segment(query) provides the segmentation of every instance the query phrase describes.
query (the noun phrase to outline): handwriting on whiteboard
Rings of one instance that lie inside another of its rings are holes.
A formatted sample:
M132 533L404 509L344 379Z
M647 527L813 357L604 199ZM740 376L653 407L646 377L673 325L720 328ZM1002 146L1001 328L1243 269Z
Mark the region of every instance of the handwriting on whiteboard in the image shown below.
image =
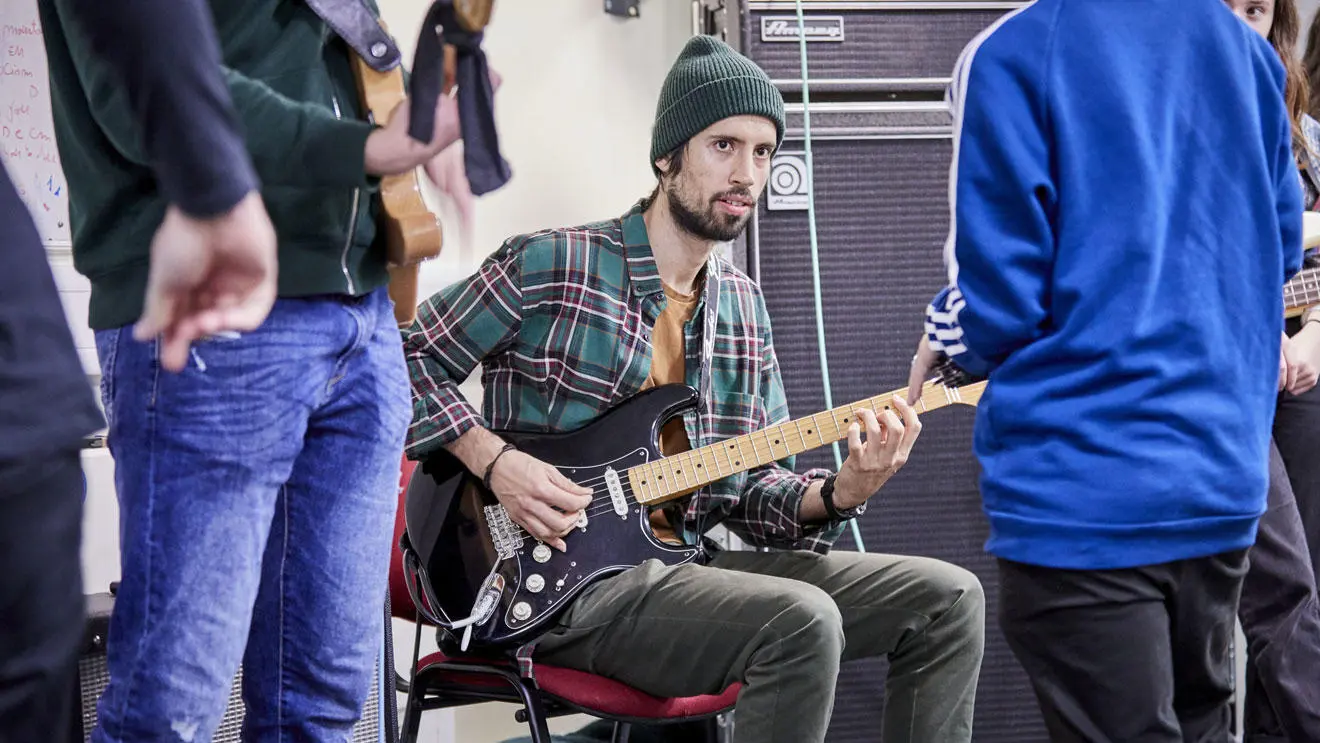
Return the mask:
M39 230L47 244L67 244L69 240L67 188L61 166L53 128L45 51L34 0L5 0L0 8L0 159L38 225Z

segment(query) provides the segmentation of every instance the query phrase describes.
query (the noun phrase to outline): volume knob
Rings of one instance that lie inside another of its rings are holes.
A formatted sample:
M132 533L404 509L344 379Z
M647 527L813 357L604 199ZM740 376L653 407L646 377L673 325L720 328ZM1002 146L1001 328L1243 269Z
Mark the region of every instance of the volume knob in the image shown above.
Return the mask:
M550 547L543 544L539 544L533 548L532 555L533 559L539 563L545 563L551 558L552 554Z

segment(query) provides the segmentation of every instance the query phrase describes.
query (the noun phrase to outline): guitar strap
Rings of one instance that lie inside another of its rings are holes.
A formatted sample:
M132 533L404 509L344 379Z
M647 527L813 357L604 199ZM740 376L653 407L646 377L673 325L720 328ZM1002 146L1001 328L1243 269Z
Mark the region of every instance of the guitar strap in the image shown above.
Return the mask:
M402 63L402 55L394 41L385 31L377 18L361 0L305 0L307 5L375 71L384 72Z
M453 0L436 0L427 12L417 44L409 90L411 101L409 135L419 141L429 141L434 125L435 105L442 88L445 45L453 46L456 52L456 77L458 104L464 147L465 169L472 195L479 196L500 188L511 178L511 170L506 160L501 156L494 118L494 93L486 57L481 45L483 34L480 30L471 31L463 25ZM433 30L442 29L439 35Z
M410 111L409 134L419 142L429 141L434 128L435 107L443 87L445 45L453 46L457 52L456 76L459 113L463 136L466 175L473 195L479 196L501 188L511 177L511 169L500 152L493 110L494 93L485 52L480 48L484 33L466 29L453 0L436 0L429 9L421 26L409 83ZM384 73L402 62L401 52L370 9L360 0L305 0L308 6L374 70Z
M714 441L715 433L713 429L714 411L712 366L719 314L721 259L716 249L706 263L703 302L702 348L699 371L699 403L704 409L704 415L698 415L696 428L698 436L695 446L703 446ZM680 519L684 544L699 546L703 544L703 512L699 492L693 496L689 509L697 508L697 526L695 530L690 529L686 518ZM671 526L675 520L671 515Z

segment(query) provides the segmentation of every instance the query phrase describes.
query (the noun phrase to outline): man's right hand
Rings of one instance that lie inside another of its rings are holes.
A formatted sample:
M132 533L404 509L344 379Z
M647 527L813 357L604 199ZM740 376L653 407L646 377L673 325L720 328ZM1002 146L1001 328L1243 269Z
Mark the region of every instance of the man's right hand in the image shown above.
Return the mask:
M498 459L491 473L491 488L511 519L524 528L534 537L562 552L567 550L562 538L575 527L583 511L591 505L593 491L575 484L552 466L520 451L513 450Z

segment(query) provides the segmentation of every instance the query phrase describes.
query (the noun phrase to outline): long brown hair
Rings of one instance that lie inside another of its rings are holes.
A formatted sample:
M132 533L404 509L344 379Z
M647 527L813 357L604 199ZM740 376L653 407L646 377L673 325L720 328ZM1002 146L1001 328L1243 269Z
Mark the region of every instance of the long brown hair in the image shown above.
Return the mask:
M1307 37L1307 42L1302 59L1302 64L1310 90L1320 89L1320 12L1316 12L1311 22ZM1317 119L1319 111L1311 110L1311 115ZM1316 101L1313 99L1310 105L1315 106Z
M1308 113L1310 92L1307 75L1295 52L1300 30L1300 19L1295 0L1275 0L1273 23L1268 38L1286 69L1285 101L1291 117L1294 151L1300 159L1308 149L1301 127L1301 116ZM1316 43L1313 37L1309 43Z

